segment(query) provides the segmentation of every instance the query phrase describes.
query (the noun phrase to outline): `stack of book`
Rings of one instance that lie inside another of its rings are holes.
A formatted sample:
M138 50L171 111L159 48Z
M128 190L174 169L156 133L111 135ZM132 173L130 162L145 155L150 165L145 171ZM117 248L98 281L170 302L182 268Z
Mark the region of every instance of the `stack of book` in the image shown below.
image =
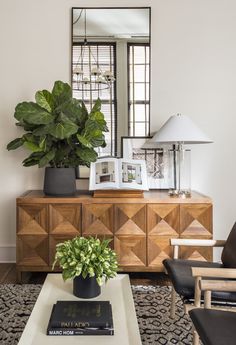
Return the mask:
M56 336L65 335L71 336L76 335L114 335L113 321L112 316L112 310L111 305L109 301L57 301L57 303L53 305L52 311L47 330L47 335L52 335Z

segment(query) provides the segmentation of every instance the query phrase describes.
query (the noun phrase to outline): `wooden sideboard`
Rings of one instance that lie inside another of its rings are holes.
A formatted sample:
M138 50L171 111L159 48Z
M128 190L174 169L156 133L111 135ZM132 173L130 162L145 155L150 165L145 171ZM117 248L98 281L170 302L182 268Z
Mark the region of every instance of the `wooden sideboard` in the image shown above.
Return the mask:
M42 191L28 191L17 199L17 263L18 279L20 279L22 271L50 271L54 260L56 244L76 236L97 236L101 238L112 238L111 244L118 256L120 271L163 271L162 261L166 258L172 257L172 249L168 242L172 238L197 238L212 239L212 202L210 198L193 191L191 198L177 198L169 197L167 191L152 191L144 193L144 198L94 198L88 195L77 195L73 197L62 198L58 197L46 197ZM192 247L183 249L180 254L181 258L208 260L212 259L212 250L207 248Z

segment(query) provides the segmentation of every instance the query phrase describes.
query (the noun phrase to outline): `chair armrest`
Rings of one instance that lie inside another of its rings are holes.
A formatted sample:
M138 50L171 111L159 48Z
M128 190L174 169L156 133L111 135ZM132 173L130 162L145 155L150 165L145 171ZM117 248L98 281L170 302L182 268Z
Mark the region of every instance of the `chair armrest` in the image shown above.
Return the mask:
M222 280L205 280L205 279L199 281L199 289L195 288L195 297L200 293L201 295L201 291L204 291L204 308L209 309L211 308L211 297L212 291L232 292L236 292L236 281ZM195 300L195 304L196 306L196 302ZM224 310L228 310L227 308Z
M201 301L201 296L202 286L204 289L204 302L205 308L210 308L211 302L211 292L212 290L206 288L211 286L212 282L208 281L207 279L205 284L204 281L205 279L202 280L202 278L213 278L236 279L236 269L220 268L195 267L192 267L192 276L195 277L195 286L194 303L195 307L200 307ZM220 283L223 287L223 281L218 282L218 289L220 289ZM213 290L218 291L224 291L222 290L217 290L216 284ZM228 283L226 289L230 287L229 286ZM236 282L234 282L235 284L235 288L236 286Z
M192 267L192 276L195 277L200 277L215 278L236 279L236 269L224 268L216 268L198 267Z
M211 247L222 247L225 245L226 241L224 240L215 240L197 239L179 239L173 238L175 239L170 239L170 245L174 247L174 256L173 254L174 259L177 259L179 254L179 247L182 246L192 246Z
M231 292L236 291L236 281L222 280L205 280L205 279L200 281L200 287L201 291L227 291Z
M224 240L215 240L197 239L170 239L170 244L173 246L197 246L216 247L222 247L225 245L226 241Z

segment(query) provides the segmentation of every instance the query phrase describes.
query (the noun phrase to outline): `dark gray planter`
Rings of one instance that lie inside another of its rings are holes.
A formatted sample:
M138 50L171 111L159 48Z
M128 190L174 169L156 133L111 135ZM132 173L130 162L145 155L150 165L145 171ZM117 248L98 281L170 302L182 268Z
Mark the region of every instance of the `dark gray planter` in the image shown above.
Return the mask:
M73 283L73 293L76 297L83 298L87 299L97 297L101 292L101 288L98 284L96 280L96 276L92 277L87 276L86 278L83 278L81 274L80 276L74 278Z
M46 169L45 167L44 188L44 192L46 195L53 196L71 196L75 194L76 192L76 184L75 169L73 168L53 168L47 167Z

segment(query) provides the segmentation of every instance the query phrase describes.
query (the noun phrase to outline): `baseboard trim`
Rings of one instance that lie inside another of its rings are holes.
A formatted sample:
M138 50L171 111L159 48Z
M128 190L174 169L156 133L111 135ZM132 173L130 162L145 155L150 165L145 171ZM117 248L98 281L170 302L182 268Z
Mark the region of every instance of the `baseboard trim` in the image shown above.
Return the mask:
M0 245L0 263L15 263L16 261L16 246L14 245Z

